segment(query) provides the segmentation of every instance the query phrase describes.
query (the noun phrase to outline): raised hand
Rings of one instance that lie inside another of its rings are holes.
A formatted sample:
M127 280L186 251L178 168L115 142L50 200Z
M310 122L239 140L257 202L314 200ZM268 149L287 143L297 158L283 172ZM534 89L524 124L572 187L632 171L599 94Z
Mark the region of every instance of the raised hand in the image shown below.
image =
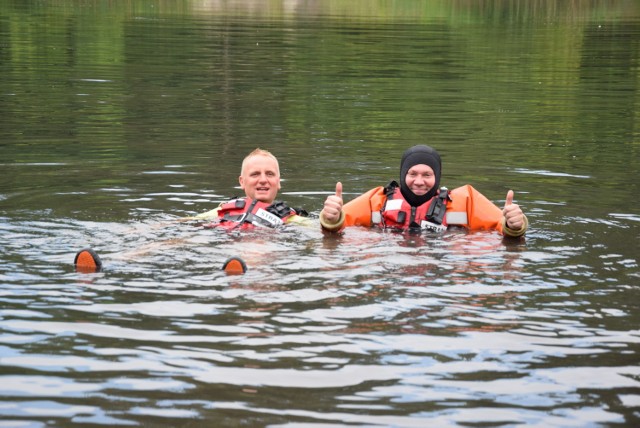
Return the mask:
M337 181L336 185L335 194L328 196L324 203L322 214L325 220L331 223L337 223L340 218L340 215L343 204L342 193L342 183Z
M524 223L524 214L519 205L513 203L514 193L512 190L509 190L506 197L505 204L503 210L503 216L505 217L507 228L515 230L519 230L523 227Z

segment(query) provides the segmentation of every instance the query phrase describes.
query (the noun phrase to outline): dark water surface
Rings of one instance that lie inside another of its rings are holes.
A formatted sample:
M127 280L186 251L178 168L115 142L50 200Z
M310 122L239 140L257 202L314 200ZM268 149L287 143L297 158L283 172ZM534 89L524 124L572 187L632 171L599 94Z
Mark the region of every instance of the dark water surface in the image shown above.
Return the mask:
M6 1L0 7L0 426L399 426L636 426L640 420L639 204L640 140L640 8L636 1L516 2L495 0L426 2ZM340 237L324 237L317 226L233 235L173 220L210 209L237 193L241 158L257 146L270 150L281 160L284 199L316 215L338 179L344 183L346 199L397 177L402 150L419 142L436 146L444 158L443 184L452 188L469 182L500 206L511 187L532 224L525 242L506 242L492 232L407 236L353 228ZM94 247L107 267L99 274L79 274L71 267L76 250ZM244 276L224 276L219 267L231 255L242 255L250 268Z

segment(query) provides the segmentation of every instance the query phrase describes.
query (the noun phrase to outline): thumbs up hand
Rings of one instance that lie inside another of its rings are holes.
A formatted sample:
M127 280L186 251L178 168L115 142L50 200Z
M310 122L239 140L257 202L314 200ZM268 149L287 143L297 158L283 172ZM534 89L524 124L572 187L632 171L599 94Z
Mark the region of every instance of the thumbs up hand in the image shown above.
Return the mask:
M514 230L520 230L524 225L524 214L519 205L513 203L514 193L512 190L509 190L506 197L505 204L503 210L503 215L505 218L505 223L508 228Z
M339 221L342 208L343 204L342 193L342 183L337 181L336 185L335 194L328 196L325 201L323 209L321 214L325 220L331 223L336 223Z

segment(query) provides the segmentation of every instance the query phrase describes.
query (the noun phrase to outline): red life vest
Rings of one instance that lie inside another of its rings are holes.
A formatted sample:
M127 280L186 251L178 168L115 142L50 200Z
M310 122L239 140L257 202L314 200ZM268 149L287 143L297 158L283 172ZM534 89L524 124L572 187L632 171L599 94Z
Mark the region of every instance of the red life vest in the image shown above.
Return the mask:
M409 229L424 229L439 232L446 230L447 226L446 218L444 215L446 211L446 205L449 200L448 196L448 192L446 188L441 188L437 195L418 207L412 207L404 198L399 188L394 181L387 189L387 198L380 212L380 221L375 221L376 219L372 217L373 223L378 223L381 227L404 230Z
M269 204L246 197L234 199L223 204L218 209L218 221L209 227L217 226L231 229L238 228L268 227L275 228L282 226L289 217L297 214L295 210L287 206L284 202L279 201Z

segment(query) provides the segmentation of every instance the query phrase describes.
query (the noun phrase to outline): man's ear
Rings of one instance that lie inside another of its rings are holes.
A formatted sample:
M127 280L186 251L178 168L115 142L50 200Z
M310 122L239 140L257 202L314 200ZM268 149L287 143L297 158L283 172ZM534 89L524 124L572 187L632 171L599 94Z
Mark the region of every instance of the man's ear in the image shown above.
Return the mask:
M239 182L241 189L244 189L244 183L243 176L239 176Z

